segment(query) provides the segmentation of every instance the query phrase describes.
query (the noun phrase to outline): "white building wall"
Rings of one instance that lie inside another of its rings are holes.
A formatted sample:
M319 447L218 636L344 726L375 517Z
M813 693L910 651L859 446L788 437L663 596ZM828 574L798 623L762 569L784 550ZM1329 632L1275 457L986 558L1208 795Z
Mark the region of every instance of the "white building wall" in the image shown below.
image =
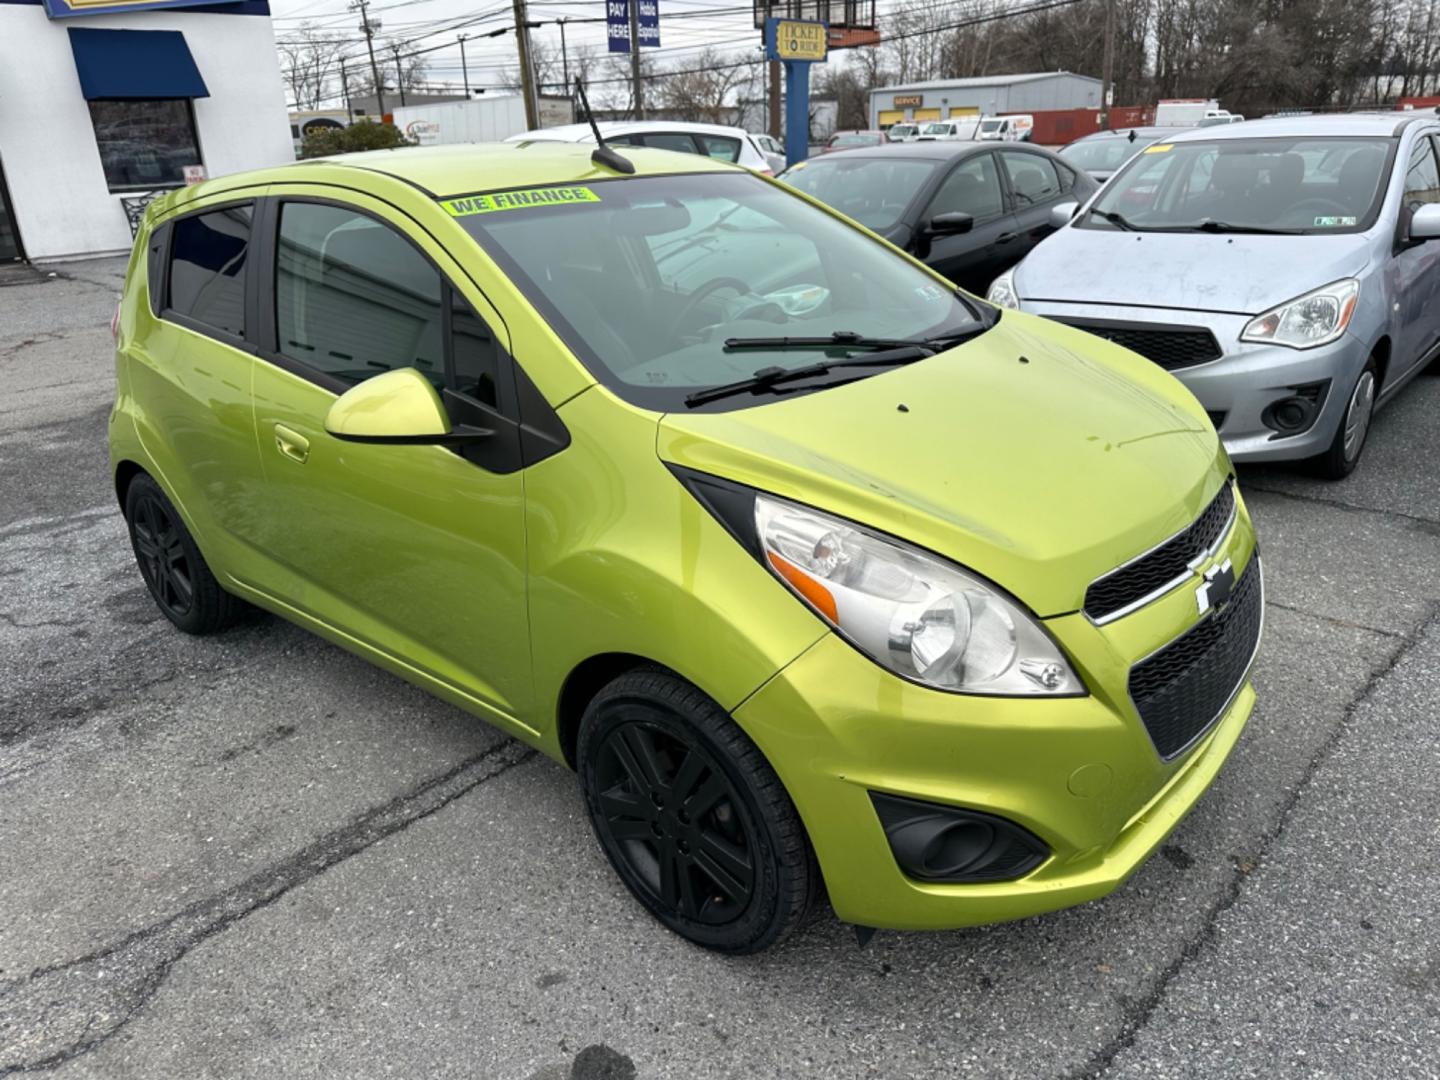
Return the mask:
M118 195L108 192L88 107L82 94L66 27L182 31L211 97L194 101L197 135L208 176L276 165L293 159L284 91L270 18L266 16L158 11L49 20L40 4L0 3L0 40L5 58L0 64L0 148L15 221L27 256L33 260L125 251L132 245L130 230Z

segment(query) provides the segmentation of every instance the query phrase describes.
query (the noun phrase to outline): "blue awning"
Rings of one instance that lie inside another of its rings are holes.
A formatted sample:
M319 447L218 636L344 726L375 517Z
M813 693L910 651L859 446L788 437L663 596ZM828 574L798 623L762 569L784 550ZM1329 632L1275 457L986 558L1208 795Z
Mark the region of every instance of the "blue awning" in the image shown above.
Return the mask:
M208 91L181 31L142 31L69 28L70 44L85 99L164 99L209 97Z

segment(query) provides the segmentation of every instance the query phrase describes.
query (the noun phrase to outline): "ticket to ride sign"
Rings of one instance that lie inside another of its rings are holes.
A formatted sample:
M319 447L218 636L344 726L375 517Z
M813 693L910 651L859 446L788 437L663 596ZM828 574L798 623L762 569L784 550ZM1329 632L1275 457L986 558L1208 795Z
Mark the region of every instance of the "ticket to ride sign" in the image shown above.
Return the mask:
M828 49L828 28L826 23L772 18L767 27L767 59L788 61L825 62Z

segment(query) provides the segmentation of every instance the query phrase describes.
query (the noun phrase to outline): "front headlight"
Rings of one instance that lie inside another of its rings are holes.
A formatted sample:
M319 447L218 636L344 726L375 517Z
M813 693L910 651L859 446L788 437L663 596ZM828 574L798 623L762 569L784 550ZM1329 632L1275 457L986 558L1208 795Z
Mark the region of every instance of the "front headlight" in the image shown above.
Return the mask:
M1014 269L1004 272L992 282L986 297L987 301L1002 308L1013 309L1019 309L1020 299L1014 287L1013 279Z
M1343 279L1282 304L1258 316L1247 324L1241 335L1241 341L1279 345L1299 349L1311 348L1329 343L1340 337L1348 326L1358 300L1359 282L1354 279Z
M850 522L767 494L754 494L754 524L760 549L771 570L840 634L881 665L905 677L939 689L972 694L1061 696L1086 693L1084 687L1055 643L1030 614L986 582L933 555Z

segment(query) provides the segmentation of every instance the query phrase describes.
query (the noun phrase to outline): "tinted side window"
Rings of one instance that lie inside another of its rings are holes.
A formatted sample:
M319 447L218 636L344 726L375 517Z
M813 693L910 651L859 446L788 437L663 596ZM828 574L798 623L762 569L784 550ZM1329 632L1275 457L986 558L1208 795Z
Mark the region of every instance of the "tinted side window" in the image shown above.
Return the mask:
M962 212L970 214L979 222L1003 213L1003 200L998 172L993 154L983 153L974 156L955 168L946 179L932 201L927 213L927 218L950 212Z
M1045 202L1059 195L1061 189L1055 167L1048 159L1036 154L1012 151L1000 151L1001 156L1019 209Z
M1416 143L1409 160L1405 184L1404 207L1411 212L1421 205L1440 201L1440 173L1437 168L1433 147L1430 138L1421 138Z
M241 337L244 332L244 268L250 234L252 208L246 204L179 219L173 222L168 306L175 311L215 328Z
M499 356L495 338L489 327L459 295L452 292L452 308L451 319L453 359L455 372L454 387L458 392L494 408L498 408L497 384Z
M647 147L693 154L698 152L696 145L690 135L682 133L647 133L641 136L643 143Z
M443 386L442 282L439 274L402 235L372 218L339 207L302 203L285 203L281 209L276 271L276 312L280 350L292 358L350 384L396 368L414 367Z

